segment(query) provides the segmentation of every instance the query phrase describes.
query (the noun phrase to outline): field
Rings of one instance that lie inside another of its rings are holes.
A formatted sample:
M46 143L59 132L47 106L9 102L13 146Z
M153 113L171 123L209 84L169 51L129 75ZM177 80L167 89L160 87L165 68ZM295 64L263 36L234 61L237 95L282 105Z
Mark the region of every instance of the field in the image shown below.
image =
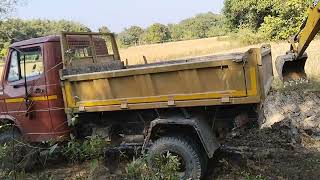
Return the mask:
M185 57L201 56L202 55L217 54L233 52L244 52L252 47L259 47L263 44L258 44L249 46L241 45L237 40L232 41L220 40L226 38L208 38L206 39L192 40L186 41L165 43L163 44L143 45L143 46L130 47L126 49L120 49L121 56L123 60L127 59L130 65L135 64L139 64L143 63L143 55L147 58L148 62L161 61L166 60L177 59ZM317 68L318 62L320 59L319 47L320 45L320 40L314 40L311 44L308 50L309 59L306 65L306 70L309 76L316 77L320 75L320 73ZM274 61L278 55L284 55L289 48L289 44L286 42L271 42L273 57Z

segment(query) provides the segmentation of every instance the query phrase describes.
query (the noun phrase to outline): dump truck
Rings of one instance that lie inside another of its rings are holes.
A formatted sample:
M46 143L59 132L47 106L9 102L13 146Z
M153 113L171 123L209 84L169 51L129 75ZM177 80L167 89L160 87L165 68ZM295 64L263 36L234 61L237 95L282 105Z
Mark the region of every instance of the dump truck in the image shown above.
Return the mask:
M110 33L82 33L64 32L59 35L47 36L14 43L10 46L3 70L0 92L1 121L2 125L10 124L16 127L13 133L1 132L2 140L10 134L19 135L31 142L39 142L51 140L63 141L69 138L71 133L77 138L81 138L94 135L106 138L114 147L126 145L140 147L149 154L151 158L169 152L179 157L180 164L179 171L182 179L200 179L205 173L208 159L213 157L228 132L235 128L239 128L248 123L257 120L262 104L270 89L273 78L272 58L270 46L266 45L260 48L252 48L246 52L205 56L175 60L160 61L136 65L127 65L121 59L114 35Z

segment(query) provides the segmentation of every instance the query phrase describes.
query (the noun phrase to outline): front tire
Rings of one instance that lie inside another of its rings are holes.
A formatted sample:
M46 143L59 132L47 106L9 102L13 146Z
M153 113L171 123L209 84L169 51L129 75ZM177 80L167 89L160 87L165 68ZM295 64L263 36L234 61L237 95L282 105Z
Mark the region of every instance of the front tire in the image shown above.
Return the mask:
M12 141L14 139L20 139L21 137L21 135L18 129L14 127L10 127L4 130L0 130L0 144L2 144Z
M0 158L0 169L9 169L11 170L17 163L14 156L15 154L11 147L15 143L14 140L16 139L20 139L21 137L21 135L18 129L14 127L15 126L10 124L8 125L2 125L2 127L0 130L0 147L3 154L2 155Z
M204 171L203 169L204 165L203 167L202 157L199 150L198 151L197 146L186 139L182 137L176 136L174 136L170 137L163 137L155 141L155 142L150 149L149 152L150 157L151 161L157 157L166 154L168 151L172 154L177 155L184 163L184 165L183 172L179 173L180 179L186 179L199 180L202 176Z

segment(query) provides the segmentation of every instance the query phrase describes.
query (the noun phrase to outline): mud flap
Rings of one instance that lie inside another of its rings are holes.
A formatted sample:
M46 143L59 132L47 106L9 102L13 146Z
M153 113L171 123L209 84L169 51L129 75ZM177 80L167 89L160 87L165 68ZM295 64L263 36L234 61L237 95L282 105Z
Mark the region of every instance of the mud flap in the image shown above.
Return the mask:
M289 81L297 81L301 79L306 79L307 77L306 73L305 72L305 64L307 60L308 57L307 54L304 54L301 58L297 59L296 59L294 54L290 53L283 56L278 56L276 60L276 69L279 76L280 80L284 82Z

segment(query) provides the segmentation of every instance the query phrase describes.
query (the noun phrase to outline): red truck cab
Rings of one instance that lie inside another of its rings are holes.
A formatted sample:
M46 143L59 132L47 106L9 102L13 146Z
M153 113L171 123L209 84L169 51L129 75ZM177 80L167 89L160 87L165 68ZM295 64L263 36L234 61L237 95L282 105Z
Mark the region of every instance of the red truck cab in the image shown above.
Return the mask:
M15 124L21 133L28 141L37 142L53 139L55 140L69 136L69 130L64 109L64 102L60 84L59 71L62 67L62 62L60 40L60 36L49 36L13 43L10 47L7 58L3 67L2 76L0 87L0 121L8 121Z

